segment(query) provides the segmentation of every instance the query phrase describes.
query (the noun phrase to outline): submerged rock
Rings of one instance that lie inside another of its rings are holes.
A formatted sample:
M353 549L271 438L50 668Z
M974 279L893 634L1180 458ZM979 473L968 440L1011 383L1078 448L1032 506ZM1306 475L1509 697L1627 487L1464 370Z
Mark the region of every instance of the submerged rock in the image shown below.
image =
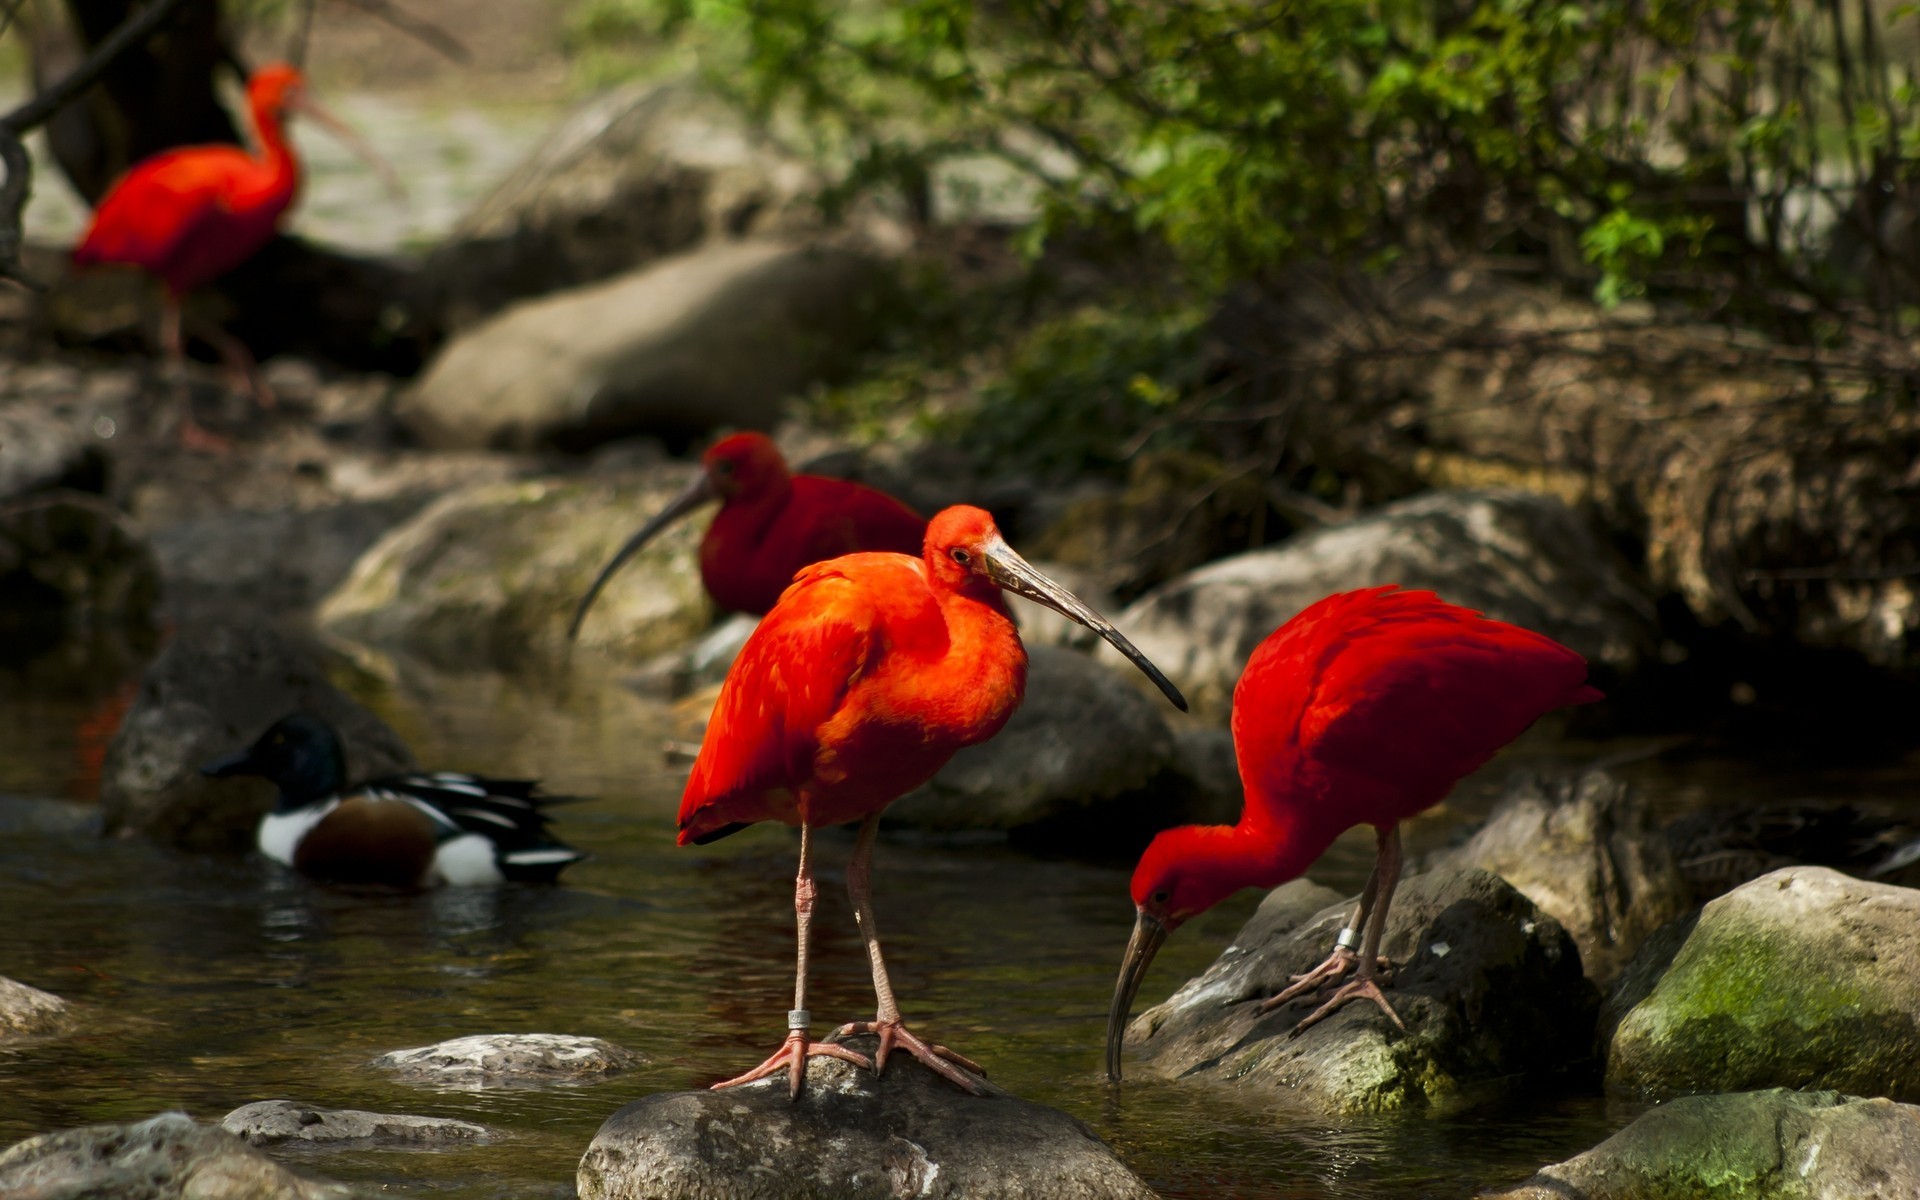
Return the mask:
M1304 1004L1259 1015L1259 1002L1325 958L1356 902L1348 899L1306 917L1303 896L1318 904L1327 895L1298 880L1276 891L1217 961L1163 1004L1138 1015L1127 1033L1130 1069L1158 1078L1222 1086L1334 1115L1421 1109L1443 1112L1462 1110L1536 1078L1563 1071L1587 1056L1596 998L1569 934L1510 885L1484 871L1448 871L1403 878L1392 904L1382 950L1396 965L1388 997L1409 1029L1402 1033L1369 1001L1353 1002L1294 1039L1288 1034L1312 1009Z
M1482 1195L1482 1200L1693 1200L1706 1196L1743 1200L1904 1200L1920 1194L1920 1108L1883 1099L1858 1099L1833 1092L1776 1089L1738 1094L1684 1097L1651 1109L1596 1148L1564 1162L1547 1166L1521 1184Z
M534 1033L465 1036L422 1047L394 1051L374 1059L370 1066L395 1072L402 1081L428 1086L464 1090L529 1087L594 1081L639 1066L648 1060L641 1054L597 1038L559 1034Z
M313 1107L286 1100L271 1100L246 1104L223 1117L221 1127L255 1147L291 1142L314 1145L341 1143L417 1146L484 1141L491 1135L486 1127L462 1120Z
M183 1113L166 1113L139 1123L94 1125L31 1137L0 1153L0 1195L28 1200L79 1200L96 1197L133 1200L347 1200L358 1194L345 1184L319 1180L289 1170L224 1130L199 1125Z
M523 666L531 659L562 663L574 649L565 636L574 611L595 576L640 524L666 504L685 481L684 471L663 467L638 476L484 484L450 493L376 542L316 613L321 627L350 639L403 649L434 665L452 668ZM636 662L684 645L712 623L711 608L700 582L696 550L702 524L683 521L654 540L608 583L581 630L579 643L613 657Z
M1552 781L1525 774L1513 780L1485 823L1465 845L1436 852L1425 859L1425 869L1482 869L1501 876L1567 929L1578 946L1587 977L1603 988L1611 984L1649 935L1690 908L1690 890L1674 862L1664 834L1653 826L1645 805L1631 787L1599 771Z
M1860 881L1823 867L1795 867L1772 872L1705 905L1694 922L1652 939L1624 976L1608 1006L1622 1013L1605 1050L1608 1086L1657 1096L1786 1086L1831 1088L1854 1094L1920 1101L1920 905L1920 890Z
M259 818L271 808L273 788L261 780L213 780L199 774L201 764L253 741L270 723L295 710L309 710L339 731L346 749L349 779L363 779L412 769L416 764L400 737L369 711L331 685L313 658L264 622L227 620L200 622L183 627L145 672L135 699L108 748L102 770L101 801L104 832L121 835L140 834L182 846L237 849L251 844Z
M1225 713L1243 666L1258 643L1288 618L1330 593L1389 583L1435 591L1443 599L1552 636L1616 675L1628 675L1649 660L1658 641L1652 603L1630 583L1618 558L1566 504L1549 496L1510 491L1442 491L1391 504L1362 518L1301 534L1279 545L1217 561L1151 590L1114 621L1187 695L1196 708ZM1117 661L1110 647L1101 656Z
M160 577L151 548L135 534L115 506L97 496L75 492L40 492L0 504L0 610L11 614L60 613L68 624L108 620L133 624L147 624L159 594Z
M56 996L0 975L0 1040L43 1035L59 1031L68 1021L69 1007L66 1001Z
M880 1077L835 1059L813 1058L800 1099L790 1102L784 1075L726 1091L675 1092L650 1096L621 1108L603 1124L582 1158L576 1183L581 1200L678 1200L721 1196L782 1200L831 1196L839 1199L1017 1197L1027 1200L1150 1200L1155 1193L1082 1123L1064 1113L1014 1097L988 1082L985 1096L968 1096L904 1055L897 1055ZM873 1039L854 1039L855 1048L871 1051Z
M578 450L637 433L692 434L723 426L772 428L790 394L844 370L878 327L885 274L876 260L849 249L820 244L757 241L717 244L659 261L611 280L517 304L449 342L395 408L395 416L427 445L436 449L557 447Z

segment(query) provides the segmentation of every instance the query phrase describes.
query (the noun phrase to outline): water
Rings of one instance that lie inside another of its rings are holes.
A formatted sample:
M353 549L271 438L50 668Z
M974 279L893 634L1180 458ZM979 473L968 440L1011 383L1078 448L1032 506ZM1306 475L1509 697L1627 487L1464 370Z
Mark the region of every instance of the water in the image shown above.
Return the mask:
M442 1151L295 1152L287 1157L320 1173L394 1191L459 1197L570 1196L578 1158L605 1116L650 1092L701 1086L756 1063L778 1043L791 993L793 835L762 826L702 850L672 845L672 818L684 772L661 758L673 713L583 673L563 682L426 675L372 659L342 677L408 737L426 764L546 778L551 790L592 796L559 812L560 833L594 855L556 887L366 895L320 888L255 861L183 854L133 841L101 841L85 827L93 791L97 761L138 660L122 652L0 675L0 794L0 866L0 972L68 997L83 1013L77 1035L0 1052L0 1145L47 1130L182 1109L206 1122L261 1098L465 1118L500 1130L498 1142ZM1004 1087L1085 1119L1167 1197L1453 1197L1515 1178L1602 1140L1635 1110L1593 1095L1544 1093L1451 1121L1417 1117L1343 1122L1247 1107L1209 1091L1137 1082L1113 1092L1100 1076L1105 1007L1131 922L1124 866L1032 858L996 844L936 844L887 838L876 859L876 906L904 1009L917 1027L986 1063ZM596 1035L645 1053L651 1064L600 1084L529 1091L441 1092L399 1084L366 1067L376 1054L468 1033L538 1031ZM811 1002L820 1024L870 1014L871 986L840 882L850 837L825 835ZM1225 946L1258 898L1248 893L1190 924L1162 952L1138 1007L1160 1000ZM1449 809L1411 829L1416 853L1484 806L1511 762L1470 785ZM1350 836L1313 873L1325 883L1357 889L1368 865L1369 839ZM1657 788L1664 768L1645 758L1635 769ZM1548 758L1568 748L1534 744Z

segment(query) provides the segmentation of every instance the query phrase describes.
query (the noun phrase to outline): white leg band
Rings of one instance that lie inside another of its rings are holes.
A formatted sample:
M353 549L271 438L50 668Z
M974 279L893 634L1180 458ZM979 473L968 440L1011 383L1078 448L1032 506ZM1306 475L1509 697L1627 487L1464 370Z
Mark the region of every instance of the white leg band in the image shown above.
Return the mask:
M1345 949L1351 951L1357 950L1361 943L1361 934L1357 929L1350 927L1342 929L1336 940L1336 949Z
M803 1009L793 1009L788 1012L788 1025L790 1031L803 1031L809 1029L811 1022L811 1015L809 1010Z

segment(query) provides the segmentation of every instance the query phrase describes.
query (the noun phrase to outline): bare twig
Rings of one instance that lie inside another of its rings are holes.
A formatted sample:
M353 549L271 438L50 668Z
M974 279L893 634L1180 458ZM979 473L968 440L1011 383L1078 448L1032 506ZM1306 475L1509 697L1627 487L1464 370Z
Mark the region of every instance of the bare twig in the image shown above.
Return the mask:
M345 0L345 2L415 38L455 63L466 65L471 63L472 55L466 46L451 34L439 26L402 10L384 0Z
M141 12L130 17L99 43L73 71L0 119L0 126L17 138L36 128L93 84L120 55L152 34L181 7L183 0L152 0Z

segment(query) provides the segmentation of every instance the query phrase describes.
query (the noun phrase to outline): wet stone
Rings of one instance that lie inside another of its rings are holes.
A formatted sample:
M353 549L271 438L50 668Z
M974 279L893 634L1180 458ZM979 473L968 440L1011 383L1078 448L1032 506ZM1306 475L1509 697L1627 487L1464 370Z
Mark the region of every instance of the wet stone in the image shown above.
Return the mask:
M291 1171L222 1129L199 1125L183 1113L166 1113L148 1120L126 1125L94 1125L35 1136L0 1152L0 1196L41 1200L80 1200L98 1197L116 1200L313 1200L348 1200L359 1193L346 1185L317 1179Z
M69 1007L67 1002L56 996L0 975L0 1041L16 1038L43 1035L59 1031L68 1021Z
M465 1036L422 1047L394 1051L374 1059L370 1066L394 1072L402 1081L425 1086L461 1090L539 1087L547 1085L589 1083L645 1064L646 1056L595 1037L537 1033Z
M1064 1113L1020 1099L988 1083L985 1096L968 1096L905 1055L897 1055L880 1077L836 1059L813 1058L800 1099L790 1101L784 1075L726 1091L673 1092L651 1096L621 1108L602 1125L581 1161L577 1182L580 1200L687 1200L718 1196L779 1200L832 1196L843 1199L1019 1197L1023 1200L1149 1200L1154 1194L1088 1127ZM870 1053L875 1040L855 1037L852 1047Z
M487 1141L493 1132L483 1126L463 1120L314 1107L287 1100L251 1102L224 1116L220 1127L257 1147L291 1143L325 1145L344 1143L404 1146L425 1146Z

